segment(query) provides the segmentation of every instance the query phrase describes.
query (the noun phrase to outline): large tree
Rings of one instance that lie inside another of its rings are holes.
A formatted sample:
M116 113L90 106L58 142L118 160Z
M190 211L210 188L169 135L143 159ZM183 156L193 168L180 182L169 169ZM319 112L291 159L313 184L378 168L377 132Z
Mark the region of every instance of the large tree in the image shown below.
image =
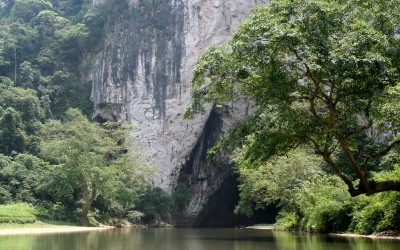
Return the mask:
M131 152L127 153L125 141L126 137L124 130L118 128L117 124L109 125L101 125L91 122L76 109L70 109L66 112L63 122L56 120L51 120L45 123L41 130L41 139L40 147L42 157L50 162L52 170L43 179L41 189L53 196L55 202L71 203L76 209L80 217L80 223L85 226L89 225L88 215L94 202L100 195L109 197L114 195L118 196L123 191L133 193L150 185L153 177L153 168L139 162L138 155Z
M189 116L201 111L203 103L212 102L218 105L226 101L231 101L242 95L250 96L254 105L254 112L247 120L237 127L233 135L238 135L246 145L245 157L249 160L267 159L274 155L285 153L303 144L313 147L314 153L321 156L327 164L346 184L351 195L370 194L391 190L400 191L400 176L396 175L389 179L374 179L371 171L376 170L381 158L397 149L400 142L397 132L400 127L399 105L400 97L400 41L399 37L400 15L400 0L372 0L366 1L354 0L272 0L269 5L256 8L251 15L238 29L229 43L211 48L197 61L192 80L195 89L191 103L185 115ZM393 170L393 163L386 170Z

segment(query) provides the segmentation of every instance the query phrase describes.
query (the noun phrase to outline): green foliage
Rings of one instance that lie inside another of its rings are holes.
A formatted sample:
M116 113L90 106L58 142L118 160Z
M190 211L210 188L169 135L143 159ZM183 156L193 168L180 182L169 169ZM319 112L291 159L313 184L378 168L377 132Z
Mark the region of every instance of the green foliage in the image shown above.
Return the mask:
M72 209L64 206L62 203L58 202L53 203L53 202L45 200L43 200L36 206L37 210L37 216L40 220L53 221L74 222L76 222L76 216L77 218L76 212Z
M36 84L40 82L40 71L38 66L31 63L27 61L25 61L19 65L20 77L21 85L26 88L33 88L35 83Z
M353 215L353 220L350 226L350 230L363 234L370 234L375 232L396 231L400 231L400 195L396 192L390 192L386 194L379 194L369 197L360 197L354 210ZM394 173L395 174L399 175L400 171L400 167L397 165L394 172L386 173L378 173L379 178L393 178Z
M14 165L10 164L8 169L9 169L10 178L9 183L12 185L10 190L15 200L32 203L36 203L42 198L38 188L43 177L42 177L48 170L48 165L41 159L35 156L27 154L18 154L14 159Z
M103 35L103 29L106 22L107 14L103 5L91 6L88 1L40 0L36 1L24 0L19 0L14 3L8 3L4 11L10 10L10 15L0 15L0 77L6 77L14 82L13 86L36 89L38 97L48 96L51 110L48 114L58 119L70 107L80 108L89 117L93 106L90 100L91 83L83 79L80 75L85 74L88 69L80 66L85 55L98 48L101 43ZM60 74L69 77L60 78Z
M103 36L103 29L106 22L105 18L107 15L105 8L106 7L100 6L93 6L95 7L89 9L85 14L83 18L83 22L87 28L90 34L90 43L93 44L97 44L99 41Z
M145 214L144 218L143 218L146 223L149 223L160 219L164 216L168 215L171 211L173 205L173 201L169 195L159 187L152 187L154 188L149 188L145 190L140 194L137 206L137 209Z
M184 184L180 183L178 183L173 192L171 197L173 201L173 207L172 211L176 213L180 213L184 211L189 204L189 203L191 199L190 194L188 190Z
M12 201L12 197L10 191L3 187L0 187L0 204L6 204L11 202Z
M69 109L66 114L63 122L52 120L44 124L41 131L41 155L52 164L52 169L42 181L41 190L67 206L73 205L81 215L84 224L94 201L101 195L111 199L115 199L114 209L120 214L131 206L135 200L135 192L150 183L153 171L151 167L139 163L134 154L125 154L125 146L121 138L121 133L116 129L112 131L106 129L98 124L89 122L77 109Z
M89 32L87 28L84 24L80 23L72 26L67 26L63 29L56 32L56 36L60 39L61 47L62 51L61 54L66 61L72 63L80 60L82 55L81 53L86 50L86 41L89 36Z
M0 134L2 139L0 142L0 153L10 155L13 151L22 153L26 151L35 152L37 140L36 134L44 117L43 110L39 99L38 99L34 90L18 88L8 86L0 85Z
M251 98L256 112L241 125L239 143L247 147L245 157L248 161L255 162L286 153L301 145L312 146L315 154L319 155L347 186L351 195L356 196L365 193L369 195L374 193L392 190L400 191L400 179L377 181L369 176L369 171L375 170L380 158L394 149L400 144L400 140L393 131L397 131L400 125L395 114L398 104L398 85L400 81L400 67L398 60L400 44L392 28L400 22L399 0L366 2L353 0L339 1L316 0L304 1L279 0L255 9L250 17L241 24L228 44L213 47L200 57L195 66L192 82L195 89L191 104L186 111L186 118L202 110L202 105L213 101L218 106L227 101L234 101L238 96L245 95ZM362 137L369 137L369 143L359 143ZM341 154L345 160L334 158ZM230 140L238 139L232 136Z
M296 202L303 216L301 219L300 224L303 229L314 232L341 232L346 231L351 221L350 215L354 205L354 201L346 190L345 186L337 176L320 176L304 183L301 190L298 195Z
M299 216L296 212L290 211L281 210L278 215L275 222L274 227L275 230L285 230L292 231L299 230L299 220L300 220Z
M396 231L400 231L400 195L396 192L390 192L386 194L379 194L369 197L361 197L358 202L353 214L353 221L349 229L358 233L367 234L375 232ZM396 178L400 178L400 165L396 164L393 171L385 171L377 173L374 173L375 178L379 180L388 180Z
M347 193L345 185L341 183L337 176L325 175L305 181L293 201L295 206L289 207L284 205L278 216L274 227L279 230L301 230L313 232L353 232L361 234L368 234L386 232L399 232L400 197L397 192L378 193L372 196L361 196L353 198Z
M39 99L36 94L37 92L31 89L25 89L21 88L9 87L2 86L0 89L0 106L5 107L11 107L18 111L21 115L22 120L27 126L31 123L36 126L38 126L37 123L41 121L44 117L43 111L41 107ZM33 130L37 130L37 127L31 129ZM33 131L29 131L30 133Z
M296 199L297 195L306 181L324 175L320 167L323 161L308 153L308 151L299 149L284 156L277 157L266 162L262 161L252 162L245 158L247 148L243 147L236 155L235 161L239 166L237 170L240 176L239 181L240 200L235 210L238 213L246 214L247 216L251 216L254 209L259 209L271 204L275 204L286 209L297 209Z
M17 223L19 224L32 223L36 221L36 210L32 205L25 203L13 203L15 204L1 205L0 206L0 223Z
M236 151L235 162L239 164L237 171L240 175L239 182L240 200L235 211L242 214L251 215L253 211L271 204L275 204L281 208L273 228L280 230L300 230L323 233L330 232L343 232L347 231L366 234L390 231L398 231L400 209L399 194L395 192L382 193L371 196L360 196L353 199L346 189L346 185L336 176L321 170L325 169L323 161L309 153L308 149L297 149L283 156L276 157L265 161L251 162L243 156L248 148L244 147ZM393 171L374 173L375 180L384 180L396 178L400 170L397 165Z
M25 150L26 142L26 137L25 133L19 113L12 108L8 108L4 111L3 111L1 116L0 121L1 128L0 135L2 139L0 147L0 151L8 155L14 152L22 152Z
M35 203L42 198L40 193L37 189L39 185L43 174L45 174L47 170L47 164L41 159L29 154L19 154L14 158L6 156L0 154L0 183L2 183L0 198L0 204L4 203L8 203L13 200L31 203Z
M36 17L39 12L43 10L47 10L52 9L52 5L50 1L44 0L37 0L33 1L29 0L16 0L11 11L11 14L13 18L17 19L21 19L25 22L29 22L30 21L35 17Z

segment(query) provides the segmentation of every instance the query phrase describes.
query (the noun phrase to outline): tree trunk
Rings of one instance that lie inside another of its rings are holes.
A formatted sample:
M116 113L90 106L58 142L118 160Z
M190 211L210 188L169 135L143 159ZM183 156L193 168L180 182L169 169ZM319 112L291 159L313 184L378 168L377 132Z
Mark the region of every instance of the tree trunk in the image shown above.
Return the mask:
M89 227L90 225L88 217L88 212L82 212L80 220L80 225L82 226Z
M352 197L357 196L362 194L366 194L368 196L376 193L390 191L395 191L400 192L400 181L391 181L393 180L388 181L374 182L376 181L372 180L368 182L368 187L361 185L356 189L352 190L349 190L349 191Z
M82 209L82 211L80 221L81 226L91 226L88 218L89 211L90 213L91 206L97 195L97 191L96 188L93 188L91 192L90 191L86 192L84 196L85 202L84 206Z

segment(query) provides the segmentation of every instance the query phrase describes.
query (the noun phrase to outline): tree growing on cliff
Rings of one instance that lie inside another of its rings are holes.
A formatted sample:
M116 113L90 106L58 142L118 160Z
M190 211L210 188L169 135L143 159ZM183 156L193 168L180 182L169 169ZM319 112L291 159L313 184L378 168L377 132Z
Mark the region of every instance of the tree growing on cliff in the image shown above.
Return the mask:
M233 100L242 94L251 97L256 111L233 131L230 143L239 141L247 146L241 149L246 160L251 162L270 158L271 156L283 154L301 145L311 146L314 150L341 179L347 185L349 193L353 196L393 190L400 191L400 176L391 174L391 178L374 178L372 170L392 171L394 164L388 165L386 169L377 168L382 157L397 150L400 140L397 132L400 127L399 111L400 89L400 41L399 37L400 15L400 1L320 0L274 0L267 6L258 7L238 29L229 43L211 48L197 61L192 82L195 89L191 103L186 113L187 117L202 111L202 104L212 102L218 104ZM366 144L359 138L367 138L371 143ZM345 161L338 159L338 155L344 156Z

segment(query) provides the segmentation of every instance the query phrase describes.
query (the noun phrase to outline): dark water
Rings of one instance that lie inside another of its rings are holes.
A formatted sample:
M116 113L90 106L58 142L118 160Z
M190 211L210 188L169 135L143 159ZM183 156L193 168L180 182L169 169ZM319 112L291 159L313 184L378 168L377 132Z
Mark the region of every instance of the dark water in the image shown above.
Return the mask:
M358 238L349 238L279 232L263 230L207 229L117 229L97 232L43 235L28 235L0 236L0 250L87 250L91 249L96 250L190 250L281 250L367 250L400 250L400 241L392 240L377 240Z

